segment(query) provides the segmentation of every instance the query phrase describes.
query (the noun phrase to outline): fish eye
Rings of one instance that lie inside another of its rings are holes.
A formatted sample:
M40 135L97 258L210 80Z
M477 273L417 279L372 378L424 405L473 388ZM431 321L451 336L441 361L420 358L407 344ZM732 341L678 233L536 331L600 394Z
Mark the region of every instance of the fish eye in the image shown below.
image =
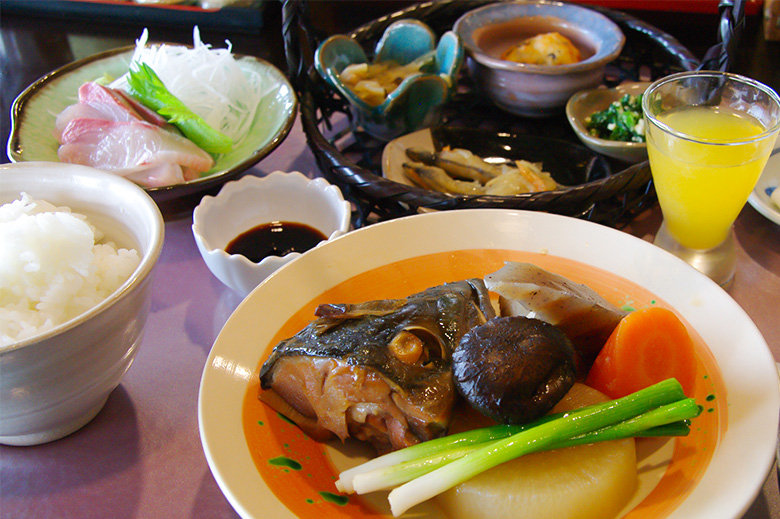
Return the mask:
M397 359L406 364L415 364L425 366L434 360L445 358L445 351L442 342L434 333L422 328L408 328L400 331L391 341L389 345L390 351Z

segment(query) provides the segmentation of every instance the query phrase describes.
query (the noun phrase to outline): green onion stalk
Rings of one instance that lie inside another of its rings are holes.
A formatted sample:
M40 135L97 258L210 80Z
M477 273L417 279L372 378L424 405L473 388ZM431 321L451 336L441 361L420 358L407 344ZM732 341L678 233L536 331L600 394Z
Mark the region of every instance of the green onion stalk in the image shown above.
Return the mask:
M569 412L550 415L527 425L501 425L479 429L426 442L379 457L355 468L342 472L336 484L339 491L363 493L395 487L388 496L393 515L400 515L411 507L436 495L490 468L520 456L540 451L639 436L683 436L689 433L689 421L702 411L693 399L686 398L680 384L673 378L619 399L593 405Z
M128 83L131 89L129 93L147 107L153 109L181 131L183 135L206 152L214 154L228 153L232 148L232 139L212 127L201 117L193 112L188 107L169 91L162 81L148 64L134 62L130 68L128 76Z
M535 444L526 454L547 450L564 448L635 437L659 437L686 436L690 430L687 420L699 414L700 408L693 399L685 399L647 412L628 420L580 435L558 441L546 447ZM445 450L432 455L411 460L387 467L359 473L352 478L352 487L355 493L362 494L396 487L474 452L488 444L498 440L487 440L483 442L464 445Z

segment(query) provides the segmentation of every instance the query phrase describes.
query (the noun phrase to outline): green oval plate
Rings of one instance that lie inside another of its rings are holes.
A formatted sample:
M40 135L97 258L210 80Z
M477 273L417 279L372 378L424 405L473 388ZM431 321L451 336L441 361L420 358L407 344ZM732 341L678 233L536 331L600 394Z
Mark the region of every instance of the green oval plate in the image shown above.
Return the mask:
M240 68L258 72L267 82L267 88L247 137L229 153L218 156L212 169L200 178L179 184L145 189L158 204L163 214L169 218L180 217L190 213L204 195L215 193L223 183L251 167L274 150L285 139L293 125L297 111L297 99L291 85L283 73L268 62L251 56L236 55ZM77 101L77 90L81 84L104 76L119 77L127 71L135 46L128 46L107 51L70 63L47 74L32 84L17 97L11 108L11 131L7 149L8 158L13 162L37 161L58 162L57 150L59 145L54 136L55 118L65 107Z

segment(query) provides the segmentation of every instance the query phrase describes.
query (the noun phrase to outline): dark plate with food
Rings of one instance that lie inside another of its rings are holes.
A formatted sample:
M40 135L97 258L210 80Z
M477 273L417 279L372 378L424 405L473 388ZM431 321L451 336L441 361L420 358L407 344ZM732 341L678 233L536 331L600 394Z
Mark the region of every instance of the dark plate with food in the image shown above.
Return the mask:
M123 175L143 186L157 203L166 217L179 217L190 213L204 194L214 194L223 183L251 167L275 149L290 132L297 110L297 98L285 75L271 64L251 56L232 55L228 49L214 49L200 41L196 32L194 46L163 44L145 45L144 35L137 45L103 52L66 65L44 76L21 93L13 104L11 114L11 133L7 147L8 158L14 162L38 161L79 163ZM157 109L139 105L137 97L124 95L130 91L123 80L132 62L139 58L150 64L168 89L212 127L231 140L230 147L209 147L214 141L194 145L189 134L154 113ZM219 94L225 94L225 105L211 103L215 108L207 113L196 106L205 106ZM207 72L214 78L208 81L191 79ZM97 157L112 157L100 163ZM154 150L154 156L147 155L148 150Z
M393 140L385 146L382 157L382 172L386 178L406 185L420 187L452 196L489 196L533 199L536 204L543 205L546 201L558 211L575 214L587 209L594 199L594 194L613 177L612 168L604 158L585 147L568 141L541 136L458 127L441 126L418 131Z
M387 450L403 454L402 444L426 445L445 434L483 424L488 417L511 425L526 418L526 406L497 415L494 386L535 399L525 386L555 380L541 404L541 413L568 388L553 410L599 385L593 371L607 372L600 352L583 382L582 365L591 366L590 340L631 319L661 312L686 330L693 357L666 362L683 367L679 381L698 408L686 436L632 439L627 452L598 451L595 462L577 457L572 465L568 449L528 455L458 484L463 493L449 490L412 508L409 516L440 518L509 517L529 510L511 503L541 503L551 517L577 517L580 509L592 510L596 517L737 519L750 505L773 464L780 393L772 356L760 332L728 294L682 262L642 240L595 223L533 211L484 209L437 212L397 219L363 228L315 249L277 271L247 297L222 329L206 362L199 394L199 425L206 458L221 489L241 517L389 517L387 492L362 493L367 478L347 477L347 471ZM512 345L500 340L505 333L522 335L532 364L551 345L557 353L546 361L554 369L529 369L529 378L512 376L523 367L522 357L509 359L519 368L507 371L493 352L511 352ZM630 363L603 380L633 381L640 372ZM491 372L507 374L472 384L472 367ZM615 479L600 472L614 456L622 459ZM498 342L487 354L481 350L482 335ZM734 362L733 343L740 338L740 361ZM586 485L575 482L586 466ZM522 316L516 303L535 314ZM563 319L550 316L565 306ZM469 490L482 496L469 502Z

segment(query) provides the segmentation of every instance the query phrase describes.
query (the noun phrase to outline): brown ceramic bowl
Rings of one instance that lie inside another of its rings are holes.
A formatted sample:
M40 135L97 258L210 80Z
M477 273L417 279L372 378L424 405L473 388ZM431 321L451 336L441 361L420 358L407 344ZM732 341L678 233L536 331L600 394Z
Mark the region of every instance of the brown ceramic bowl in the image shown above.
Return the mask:
M617 25L604 15L585 7L546 0L492 3L468 12L458 19L453 28L465 44L467 68L476 85L501 109L522 116L543 117L561 113L567 101L575 92L596 87L602 83L606 65L619 56L625 41L625 36ZM561 33L568 38L580 49L583 59L577 63L562 65L537 65L518 63L500 58L504 51L528 37L553 31Z

